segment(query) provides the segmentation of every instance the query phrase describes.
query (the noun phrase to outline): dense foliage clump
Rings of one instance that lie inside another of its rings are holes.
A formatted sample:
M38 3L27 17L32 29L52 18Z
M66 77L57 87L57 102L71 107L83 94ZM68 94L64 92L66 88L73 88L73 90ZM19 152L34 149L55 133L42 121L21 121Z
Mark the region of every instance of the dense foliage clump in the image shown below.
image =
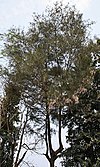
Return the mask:
M90 88L89 88L80 94L79 99L79 103L75 105L70 107L69 111L67 112L66 116L65 127L67 124L68 130L68 134L66 137L66 139L69 144L70 145L68 149L65 150L63 155L64 157L63 166L68 166L73 167L77 166L84 167L82 166L91 167L89 166L99 167L100 165L100 72L98 69L94 76L94 80Z

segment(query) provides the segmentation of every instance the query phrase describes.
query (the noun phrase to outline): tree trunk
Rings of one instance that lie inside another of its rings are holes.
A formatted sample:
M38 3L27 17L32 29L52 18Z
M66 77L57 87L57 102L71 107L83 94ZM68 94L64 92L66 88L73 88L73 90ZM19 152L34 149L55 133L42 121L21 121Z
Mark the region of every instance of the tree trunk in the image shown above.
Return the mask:
M50 162L50 167L54 167L54 161L52 159Z

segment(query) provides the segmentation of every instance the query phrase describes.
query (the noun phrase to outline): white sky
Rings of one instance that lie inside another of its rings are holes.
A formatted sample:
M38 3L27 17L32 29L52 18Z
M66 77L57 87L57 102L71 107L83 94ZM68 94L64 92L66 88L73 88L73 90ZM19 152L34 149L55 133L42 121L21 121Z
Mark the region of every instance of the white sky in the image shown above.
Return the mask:
M17 27L22 27L20 28L28 27L30 21L32 21L32 14L34 11L38 13L40 13L44 11L47 5L52 5L57 0L0 0L0 33L4 32L8 29L12 27L13 25ZM93 27L93 34L100 34L99 32L100 26L100 18L99 20L100 13L99 15L100 0L66 0L62 0L63 3L66 4L69 2L71 4L75 4L78 10L80 10L83 14L84 12L84 18L87 19L91 19L92 21L96 21L96 23ZM59 0L57 1L62 1L60 0Z
M0 33L6 32L6 31L14 25L14 26L24 28L28 27L30 21L31 22L32 20L32 14L33 12L42 13L45 9L47 5L52 5L56 0L0 0ZM92 34L100 36L100 0L62 0L63 4L67 4L68 3L76 5L77 9L81 11L79 12L82 12L85 19L89 19L96 22L96 23L93 27ZM39 156L35 156L32 160L36 165L36 167L48 167L47 162L44 157ZM56 166L59 167L60 167L60 165ZM57 0L60 2L61 0ZM27 166L22 166L25 167Z

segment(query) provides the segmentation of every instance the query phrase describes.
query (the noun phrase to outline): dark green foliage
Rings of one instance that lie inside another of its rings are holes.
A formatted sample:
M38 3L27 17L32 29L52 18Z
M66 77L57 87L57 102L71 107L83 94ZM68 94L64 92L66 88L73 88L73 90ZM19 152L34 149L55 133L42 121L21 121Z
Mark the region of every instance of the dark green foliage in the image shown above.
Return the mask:
M100 45L100 39L97 39L97 44Z
M63 155L64 157L63 166L68 167L85 167L83 166L90 167L99 167L100 165L100 88L100 72L98 69L94 76L94 81L92 86L91 84L91 88L87 89L87 91L83 93L80 94L79 99L79 104L69 107L71 108L67 111L65 112L67 113L66 116L65 125L69 126L68 127L68 135L66 136L66 140L69 144L70 145L69 148L64 151Z
M12 83L7 83L6 87L5 88L5 96L2 101L1 118L1 124L0 135L2 138L2 140L0 152L0 161L1 167L7 167L11 166L12 167L13 165L14 160L14 156L17 144L17 141L19 137L18 126L17 128L16 124L19 120L19 115L18 106L20 99L20 92L18 87Z

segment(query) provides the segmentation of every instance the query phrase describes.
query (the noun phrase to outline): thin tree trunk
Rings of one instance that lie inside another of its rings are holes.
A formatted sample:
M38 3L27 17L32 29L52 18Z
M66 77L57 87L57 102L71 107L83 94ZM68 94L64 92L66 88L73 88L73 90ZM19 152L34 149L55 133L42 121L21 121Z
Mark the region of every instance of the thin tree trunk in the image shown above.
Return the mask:
M24 153L20 159L19 158L22 147L23 138L25 129L26 127L28 114L26 114L26 121L25 119L24 124L22 128L22 133L21 134L19 146L17 154L14 165L14 167L18 167L24 158L27 152L27 151Z
M54 167L54 161L52 159L50 162L50 167Z
M48 110L48 105L47 107L46 110L47 108L46 123L46 131L45 136L46 134L45 138L46 146L46 154L45 155L48 160L50 164L50 167L54 167L55 160L58 158L58 154L62 152L63 148L62 142L61 139L61 106L59 109L59 113L58 117L59 123L58 124L59 128L58 137L59 141L59 145L58 149L54 151L52 147L51 136L50 120L50 116Z

